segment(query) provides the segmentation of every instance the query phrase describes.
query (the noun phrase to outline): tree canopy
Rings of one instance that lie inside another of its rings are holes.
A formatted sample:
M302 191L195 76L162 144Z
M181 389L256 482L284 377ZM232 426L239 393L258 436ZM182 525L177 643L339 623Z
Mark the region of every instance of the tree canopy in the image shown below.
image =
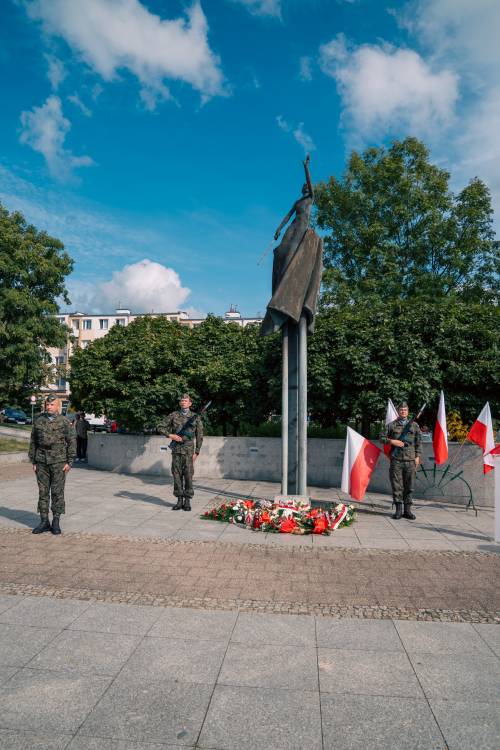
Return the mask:
M492 211L489 190L477 177L455 196L449 188L449 173L430 163L427 147L412 137L386 148L370 148L362 154L352 153L343 179L333 177L316 187L317 226L325 232L325 269L318 333L311 340L311 407L319 421L360 420L366 434L369 424L383 415L387 398L410 398L415 409L424 401L433 401L442 387L454 407L471 419L489 397L498 409L499 337L498 291L500 263L492 226ZM325 399L315 399L318 392L325 393Z
M22 404L23 400L44 383L49 375L49 357L45 348L52 346L61 347L66 346L67 330L54 316L58 311L57 301L60 297L69 303L64 279L72 271L73 261L65 251L62 242L28 224L20 212L9 213L0 203L0 405Z
M160 416L177 408L180 395L187 390L197 406L209 400L213 402L207 417L211 426L225 434L237 434L243 424L258 424L275 407L273 389L280 386L269 374L269 368L274 369L278 358L277 341L270 343L260 338L258 328L251 326L243 328L233 324L226 324L219 318L211 316L193 330L160 317L143 316L126 327L115 326L105 337L94 342L86 349L77 349L71 361L70 380L73 404L78 408L115 418L130 429L155 428Z

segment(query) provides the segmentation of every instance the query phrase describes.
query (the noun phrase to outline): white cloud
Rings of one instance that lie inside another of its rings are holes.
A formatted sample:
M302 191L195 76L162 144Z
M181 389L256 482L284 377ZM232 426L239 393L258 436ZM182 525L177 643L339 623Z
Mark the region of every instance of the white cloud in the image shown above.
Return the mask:
M476 73L480 70L490 78L493 74L497 80L500 61L500 46L499 42L500 24L500 3L496 0L426 0L414 0L405 7L402 14L396 15L404 20L404 25L412 31L429 50L433 56L450 61L465 75L470 72Z
M85 311L112 310L118 307L128 308L135 312L160 312L175 311L179 310L190 295L190 290L182 285L179 275L176 271L159 263L144 259L139 262L124 266L121 270L113 272L111 280L93 286L88 283L78 284L72 287L70 282L70 291L76 292L75 299L72 298L72 307L77 306L84 307Z
M304 123L300 122L298 126L290 125L280 114L276 118L276 122L278 126L283 132L291 134L294 138L302 147L306 153L316 149L313 139L303 129Z
M86 117L90 117L92 115L92 111L88 108L80 98L76 92L73 94L68 96L67 99L79 109Z
M299 63L299 76L300 80L304 81L304 82L312 80L312 59L308 56L301 56Z
M253 15L268 16L281 18L281 0L231 0L234 2L245 6Z
M225 93L219 57L210 49L208 41L208 23L198 0L186 12L186 18L164 19L152 13L138 0L30 0L26 0L28 12L31 18L41 21L46 33L63 38L88 66L107 81L116 79L120 70L127 70L139 79L149 105L153 93L162 100L169 95L164 79L170 79L188 83L201 93L204 100Z
M88 156L76 156L64 146L66 137L71 127L70 121L63 114L59 96L51 95L41 107L35 107L30 111L22 112L21 117L22 131L20 137L20 141L43 155L45 159L50 172L56 178L64 181L70 178L74 168L90 166L95 162Z
M458 96L458 78L456 74L446 69L434 72L426 61L413 50L396 48L389 44L349 47L343 35L339 34L336 38L321 47L319 60L322 71L335 80L349 125L363 138L405 130L417 135L423 135L449 126L452 121Z
M53 90L57 91L60 85L68 75L64 65L61 60L51 55L45 55L45 57L48 67L47 75L51 84Z

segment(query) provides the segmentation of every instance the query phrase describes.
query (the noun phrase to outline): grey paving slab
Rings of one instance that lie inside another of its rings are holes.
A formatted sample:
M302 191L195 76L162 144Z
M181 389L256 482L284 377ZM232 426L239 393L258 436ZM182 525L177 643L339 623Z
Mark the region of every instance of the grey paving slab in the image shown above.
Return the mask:
M67 750L178 750L182 746L176 745L167 745L162 743L138 742L131 742L119 740L86 737L80 736L76 736L69 744Z
M13 607L0 614L0 623L26 625L39 627L42 623L44 628L63 628L67 626L86 610L89 606L88 602L72 600L62 600L38 597L27 597Z
M35 732L22 732L10 730L0 729L0 747L4 750L65 750L71 738L71 735L62 735L56 736L39 734Z
M388 750L393 748L399 750L444 750L444 741L439 728L426 701L415 699L359 695L353 696L321 694L321 704L324 750Z
M35 731L43 734L75 732L111 683L111 677L91 675L85 676L73 673L53 672L23 668L0 688L0 723L4 728Z
M163 609L145 606L105 603L92 603L80 616L69 625L67 629L82 631L119 634L124 635L145 635L163 614Z
M10 595L0 595L0 614L4 612L23 601L23 597L16 596Z
M230 643L218 680L219 684L253 687L309 690L313 691L318 689L318 674L316 649L309 647L283 646L274 644L246 645L239 643Z
M149 678L140 677L122 672L82 726L79 735L144 742L161 742L174 745L191 746L196 743L209 703L213 687L208 685L196 685L164 679L153 681Z
M395 625L406 650L410 653L459 654L467 653L468 654L477 653L490 654L490 649L470 624L466 623L395 621Z
M227 641L233 629L238 616L237 612L226 611L210 611L185 608L167 608L159 610L159 616L156 623L149 632L149 636L175 638Z
M496 624L477 624L473 626L482 639L486 642L493 651L500 657L500 625Z
M217 686L208 711L197 747L202 748L215 748L227 750L255 750L260 747L270 750L322 750L319 696L317 692L272 690L239 687Z
M91 673L95 674L112 675L116 674L129 658L140 641L141 637L128 635L103 633L94 633L65 630L60 634L29 663L30 668L45 669L55 671L74 671L83 674Z
M488 656L478 653L472 654L420 654L412 655L411 661L427 698L439 700L445 698L449 700L462 701L473 700L477 702L491 702L498 701L500 710L500 665L498 660L494 655Z
M351 650L399 652L404 651L401 642L392 620L365 620L353 618L336 620L329 617L316 617L317 644L321 647L334 648L343 648Z
M432 709L446 740L448 750L497 750L500 746L500 710L498 704L486 703L476 703L472 701L462 702L431 700L430 704Z
M227 646L225 641L201 641L145 637L124 668L122 674L144 677L150 679L168 679L197 684L214 684L221 666Z
M310 647L315 645L315 625L313 616L281 615L274 615L251 613L240 613L230 641L245 643L257 643L304 646Z
M318 648L318 657L320 688L321 692L330 693L342 693L372 695L381 695L405 698L423 698L422 692L406 654L396 653L345 650Z
M49 643L59 634L61 628L38 628L16 624L0 624L0 665L5 666L24 666Z
M15 666L0 666L0 686L4 683L18 671L19 667Z

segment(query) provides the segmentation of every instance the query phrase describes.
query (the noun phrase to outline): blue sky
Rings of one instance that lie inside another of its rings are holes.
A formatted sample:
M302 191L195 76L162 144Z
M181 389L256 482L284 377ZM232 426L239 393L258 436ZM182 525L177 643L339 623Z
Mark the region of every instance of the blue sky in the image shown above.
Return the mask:
M256 264L301 188L304 152L310 149L313 180L342 174L349 151L413 134L431 146L433 160L449 170L456 190L477 174L490 185L496 211L500 203L500 4L495 0L421 0L386 2L379 0L198 0L3 0L0 12L0 78L3 92L0 128L0 200L9 210L21 209L30 221L62 238L76 265L68 281L74 310L108 311L120 303L136 311L189 309L193 314L222 313L234 302L247 317L264 311L270 294L271 253L261 265Z

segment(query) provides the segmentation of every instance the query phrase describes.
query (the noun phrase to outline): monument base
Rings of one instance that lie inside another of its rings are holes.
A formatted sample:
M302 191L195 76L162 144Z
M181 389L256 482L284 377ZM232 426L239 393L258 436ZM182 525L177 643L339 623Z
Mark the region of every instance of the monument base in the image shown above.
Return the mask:
M281 503L293 501L294 502L299 501L303 502L308 503L310 502L310 498L306 495L286 494L278 494L273 497L273 503Z

